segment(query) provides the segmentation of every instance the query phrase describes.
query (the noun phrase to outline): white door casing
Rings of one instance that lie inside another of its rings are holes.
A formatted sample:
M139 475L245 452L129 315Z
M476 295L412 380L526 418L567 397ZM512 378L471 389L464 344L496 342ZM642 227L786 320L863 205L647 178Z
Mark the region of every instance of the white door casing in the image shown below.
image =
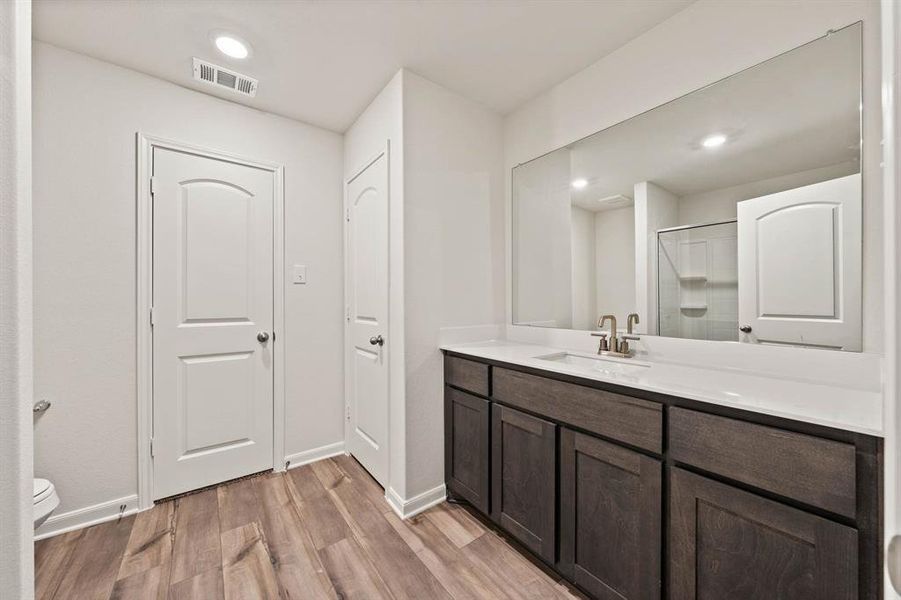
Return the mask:
M742 327L749 326L751 330L740 335L740 340L747 342L780 343L861 351L862 201L860 174L848 176L744 201L738 203L738 244L739 322Z
M346 447L384 488L387 484L388 468L388 405L389 381L387 344L391 342L388 338L389 273L388 268L388 166L389 158L386 151L381 153L346 184L347 247L346 274L347 296L346 364L348 371L346 396L347 412Z
M153 147L153 499L157 499L271 468L273 453L273 223L275 188L273 172L250 166L176 150ZM262 343L257 336L263 332L270 338Z

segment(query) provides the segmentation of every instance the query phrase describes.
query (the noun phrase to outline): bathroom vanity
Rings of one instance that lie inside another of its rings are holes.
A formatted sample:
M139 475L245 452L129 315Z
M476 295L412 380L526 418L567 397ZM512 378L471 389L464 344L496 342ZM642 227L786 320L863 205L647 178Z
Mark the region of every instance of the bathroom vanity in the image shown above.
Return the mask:
M790 409L780 411L777 404L743 402L741 392L722 402L703 389L703 369L678 369L696 379L698 394L691 394L692 383L678 383L673 365L597 359L588 354L556 352L508 341L465 347L445 347L445 478L449 499L465 501L533 555L593 597L600 599L789 598L827 600L881 598L881 505L882 441L866 420L878 406L856 405L844 415L833 412L832 426L823 426L821 416L838 405L830 397L817 398L819 386L785 381L774 385L807 385L784 392L795 398ZM731 389L741 390L741 375L735 375ZM710 379L723 375L710 369Z
M466 501L532 554L596 599L876 599L882 597L882 387L878 357L863 355L863 164L861 150L861 23L855 23L665 104L513 166L511 179L507 334L520 340L582 348L589 335L601 338L597 354L507 342L445 347L445 479L449 497ZM826 95L830 117L803 125ZM615 340L632 340L649 362L633 358L636 349ZM625 333L617 329L615 317L629 315Z

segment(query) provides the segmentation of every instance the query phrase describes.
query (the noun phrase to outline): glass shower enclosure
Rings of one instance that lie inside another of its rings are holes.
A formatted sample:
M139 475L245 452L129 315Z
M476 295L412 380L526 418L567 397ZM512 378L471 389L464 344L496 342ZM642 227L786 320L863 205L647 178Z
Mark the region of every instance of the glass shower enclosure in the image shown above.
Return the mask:
M738 341L737 222L732 220L708 224L683 226L662 229L657 232L657 297L659 335L664 336L705 340Z

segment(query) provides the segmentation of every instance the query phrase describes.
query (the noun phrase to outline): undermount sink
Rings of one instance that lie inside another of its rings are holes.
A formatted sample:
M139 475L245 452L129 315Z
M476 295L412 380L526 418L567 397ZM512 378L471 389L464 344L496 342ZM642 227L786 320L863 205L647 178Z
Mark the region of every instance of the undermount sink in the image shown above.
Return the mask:
M611 375L637 375L650 366L644 363L634 362L630 359L613 359L600 356L590 356L565 352L535 357L539 360L567 365L588 371Z

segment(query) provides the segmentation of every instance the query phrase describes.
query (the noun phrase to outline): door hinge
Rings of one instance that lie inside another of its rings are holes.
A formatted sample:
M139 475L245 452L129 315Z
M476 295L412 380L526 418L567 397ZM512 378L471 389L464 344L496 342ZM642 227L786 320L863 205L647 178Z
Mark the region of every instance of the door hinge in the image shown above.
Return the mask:
M346 208L345 211L345 217L347 222L351 221L350 220L350 213L349 208Z
M149 316L150 326L153 327L154 325L154 311L153 307L150 307L149 312Z
M149 185L150 189L150 193L152 196L155 192L155 188L156 186L155 182L157 177L151 176Z
M348 304L346 307L345 314L345 318L348 323L350 320L350 316L351 312L350 307Z
M346 420L350 421L350 406L348 405L346 405Z
M154 440L152 436L150 439L150 455L152 459L154 456Z

